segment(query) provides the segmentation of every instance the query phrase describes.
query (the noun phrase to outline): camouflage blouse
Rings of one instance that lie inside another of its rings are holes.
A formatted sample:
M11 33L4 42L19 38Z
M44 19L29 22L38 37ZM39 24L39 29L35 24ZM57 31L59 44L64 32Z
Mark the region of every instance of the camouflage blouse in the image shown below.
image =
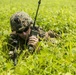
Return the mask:
M22 39L19 35L16 34L16 32L12 32L10 35L8 42L8 47L10 51L13 51L16 47L16 49L25 50L23 49L27 48L28 40L29 42L29 36L27 40ZM39 37L43 37L42 38L45 36L45 32L40 28L37 28ZM31 28L32 30L32 27Z

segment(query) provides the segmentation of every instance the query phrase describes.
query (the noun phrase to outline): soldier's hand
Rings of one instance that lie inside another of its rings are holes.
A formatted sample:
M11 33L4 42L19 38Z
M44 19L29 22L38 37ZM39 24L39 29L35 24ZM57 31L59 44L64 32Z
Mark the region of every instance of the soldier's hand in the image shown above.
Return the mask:
M29 38L28 45L36 46L39 40L36 36L32 35L34 36L30 36Z

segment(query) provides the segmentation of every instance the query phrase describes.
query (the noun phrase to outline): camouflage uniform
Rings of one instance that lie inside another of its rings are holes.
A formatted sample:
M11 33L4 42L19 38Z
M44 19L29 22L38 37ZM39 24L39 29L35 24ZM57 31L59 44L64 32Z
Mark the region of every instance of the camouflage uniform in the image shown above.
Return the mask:
M11 18L10 19L11 28L12 32L10 35L10 37L8 41L8 47L10 51L14 51L16 49L24 50L26 48L24 47L28 45L28 40L30 39L25 40L21 38L21 37L16 34L16 32L20 31L21 29L21 31L24 30L27 26L31 26L30 27L32 31L32 27L33 21L29 16L29 15L24 12L18 12L14 14L13 14ZM37 27L36 26L39 36L43 38L43 37L47 38L48 36L52 37L56 37L58 35L52 31L49 31L45 33L41 28Z

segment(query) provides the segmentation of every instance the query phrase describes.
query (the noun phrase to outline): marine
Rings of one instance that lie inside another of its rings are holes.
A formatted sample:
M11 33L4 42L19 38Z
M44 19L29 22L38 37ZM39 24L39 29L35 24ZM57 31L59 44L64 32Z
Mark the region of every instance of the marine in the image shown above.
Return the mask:
M34 51L32 52L34 52L36 48L38 43L40 40L40 38L45 38L46 40L49 36L51 38L55 38L59 35L53 31L49 30L51 31L45 32L44 33L43 29L37 26L35 26L35 27L37 31L38 36L31 35L31 31L33 30L33 23L34 23L31 17L26 13L21 11L22 12L18 12L12 15L10 19L11 31L11 32L8 42L9 54L11 57L12 59L14 55L14 51L19 49L20 50L22 51L26 49L27 47L28 49L30 45L32 45L34 49Z

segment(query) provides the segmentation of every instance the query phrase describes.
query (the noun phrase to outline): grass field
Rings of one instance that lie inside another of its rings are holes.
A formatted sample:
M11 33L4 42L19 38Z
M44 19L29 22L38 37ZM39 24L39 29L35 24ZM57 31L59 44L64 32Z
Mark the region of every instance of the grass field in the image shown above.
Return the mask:
M60 34L61 38L56 39L58 40L57 44L53 44L48 40L47 42L43 41L40 42L40 44L42 47L42 48L39 54L34 53L33 55L29 55L28 59L26 56L24 57L26 50L22 53L18 60L18 63L16 67L14 67L12 61L9 61L8 58L8 50L6 44L7 46L7 39L9 35L11 32L10 23L10 19L11 15L15 13L16 12L20 11L24 11L28 13L32 18L33 20L34 18L38 3L38 0L0 0L0 75L76 75L76 0L42 0L38 15L36 24L37 23L40 26L46 31L51 30L53 30Z

